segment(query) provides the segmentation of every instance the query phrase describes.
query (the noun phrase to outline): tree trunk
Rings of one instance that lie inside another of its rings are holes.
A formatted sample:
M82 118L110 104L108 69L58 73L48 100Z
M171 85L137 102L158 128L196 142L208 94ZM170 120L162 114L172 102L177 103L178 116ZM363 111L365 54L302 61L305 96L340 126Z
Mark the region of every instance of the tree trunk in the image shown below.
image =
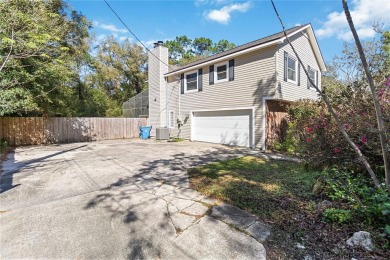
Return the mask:
M359 159L363 164L370 175L373 181L374 185L378 188L380 187L380 183L366 158L364 156L361 151L348 135L343 126L338 116L332 107L327 97L314 83L309 76L307 71L304 65L294 47L288 37L282 20L281 19L274 3L273 0L271 0L274 10L280 22L283 29L284 34L288 43L292 49L298 60L302 68L310 83L322 97L329 111L335 120L338 127L341 132L348 143L353 149L358 156Z
M387 141L384 124L382 109L380 105L374 82L370 71L368 65L361 43L356 31L346 0L342 0L344 11L350 28L354 38L365 73L367 78L374 102L374 106L375 108L380 140L383 157L383 159L385 170L385 181L387 189L390 195L390 149L387 148L386 141Z

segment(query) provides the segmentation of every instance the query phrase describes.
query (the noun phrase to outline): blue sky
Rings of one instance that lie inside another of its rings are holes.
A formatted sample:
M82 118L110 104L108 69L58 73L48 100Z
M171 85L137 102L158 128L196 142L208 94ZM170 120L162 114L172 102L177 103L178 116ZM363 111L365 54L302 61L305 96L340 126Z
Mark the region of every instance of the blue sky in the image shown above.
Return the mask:
M176 36L185 35L192 39L198 37L207 37L215 41L226 39L238 45L261 38L280 31L281 27L273 10L270 0L173 0L169 1L161 0L110 0L109 3L112 7L129 27L146 45L150 46L158 40L174 39ZM342 8L341 0L329 0L325 1L315 0L308 1L286 0L275 0L276 5L286 27L289 28L299 24L311 23L314 29L325 60L329 61L340 52L344 41L350 41L351 37ZM123 41L127 38L136 43L134 39L102 0L68 0L74 9L83 13L88 19L92 21L94 26L92 30L98 41L112 34L119 41ZM369 40L376 36L372 28L373 22L381 22L388 26L390 22L390 0L348 0L349 6L360 37L364 40Z

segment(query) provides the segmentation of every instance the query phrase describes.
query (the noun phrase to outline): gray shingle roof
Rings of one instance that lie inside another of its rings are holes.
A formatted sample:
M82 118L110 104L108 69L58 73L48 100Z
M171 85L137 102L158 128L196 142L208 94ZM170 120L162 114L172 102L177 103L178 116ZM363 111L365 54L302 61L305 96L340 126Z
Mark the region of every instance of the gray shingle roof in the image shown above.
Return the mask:
M277 33L257 40L241 45L229 50L213 55L207 57L194 62L189 63L185 65L178 67L175 69L169 72L169 74L184 69L204 63L219 58L247 49L253 47L267 43L284 37L284 32L282 31ZM310 24L304 24L306 25L302 25L291 28L286 30L286 33L289 34L294 32Z

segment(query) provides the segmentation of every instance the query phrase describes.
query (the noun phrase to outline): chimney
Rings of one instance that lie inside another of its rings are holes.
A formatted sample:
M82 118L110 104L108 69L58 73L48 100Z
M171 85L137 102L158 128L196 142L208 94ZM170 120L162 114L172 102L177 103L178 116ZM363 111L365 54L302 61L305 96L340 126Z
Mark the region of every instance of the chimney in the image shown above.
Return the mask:
M156 48L160 46L163 46L163 41L158 41L154 43L152 44L154 44L154 48Z
M154 44L154 48L150 50L151 52L148 56L148 74L149 96L149 123L153 126L152 131L153 136L156 127L163 127L167 125L166 112L166 102L167 96L166 91L166 84L164 74L168 73L168 49L163 45L163 41L159 41Z

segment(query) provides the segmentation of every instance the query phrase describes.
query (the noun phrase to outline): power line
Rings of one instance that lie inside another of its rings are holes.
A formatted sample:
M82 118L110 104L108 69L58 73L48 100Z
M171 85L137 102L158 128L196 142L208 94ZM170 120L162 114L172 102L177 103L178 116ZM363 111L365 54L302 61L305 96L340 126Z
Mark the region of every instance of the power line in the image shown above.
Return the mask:
M165 65L172 70L174 69L168 64L163 61L147 48L144 44L130 29L124 22L111 6L110 7L109 3L105 0L104 1L106 4L115 15L118 19L126 28L134 37L145 49L146 51L152 55L163 64ZM168 105L170 102L171 97L173 92L175 89L175 87L173 87L170 93L169 98L166 104L166 107L162 109L160 109L159 113L160 115L163 111L168 109ZM159 119L160 121L160 118Z
M173 68L168 64L163 61L147 48L144 44L130 29L124 22L116 12L109 4L106 0L103 1L106 3L106 4L115 15L118 19L126 28L134 37L146 50L147 52L151 54L163 64L167 66L173 70Z

